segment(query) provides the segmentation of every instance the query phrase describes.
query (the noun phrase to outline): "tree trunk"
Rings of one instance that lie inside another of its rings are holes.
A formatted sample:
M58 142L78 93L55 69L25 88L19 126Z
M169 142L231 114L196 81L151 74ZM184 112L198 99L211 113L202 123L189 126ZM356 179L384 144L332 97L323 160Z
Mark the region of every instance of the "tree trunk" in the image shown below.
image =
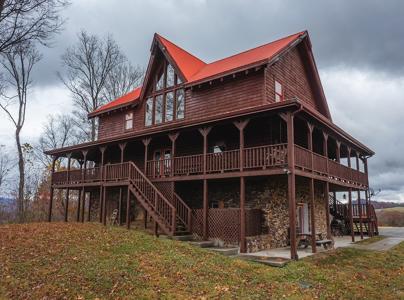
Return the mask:
M3 11L5 0L0 0L0 13Z
M24 198L25 176L25 170L23 153L20 139L20 135L21 127L17 127L15 135L18 154L18 158L19 178L18 190L17 205L17 211L18 221L21 223L25 221L24 210Z

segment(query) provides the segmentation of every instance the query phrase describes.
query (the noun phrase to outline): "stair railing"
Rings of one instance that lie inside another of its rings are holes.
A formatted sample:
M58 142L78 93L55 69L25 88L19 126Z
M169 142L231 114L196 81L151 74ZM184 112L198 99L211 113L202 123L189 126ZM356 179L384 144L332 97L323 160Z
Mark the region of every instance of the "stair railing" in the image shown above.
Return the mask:
M130 182L143 197L147 203L158 216L160 218L163 220L169 231L169 234L174 235L176 228L176 209L165 196L161 193L138 167L132 162L130 162L129 174L128 175Z
M173 197L173 204L176 209L178 216L180 220L185 226L188 232L189 231L191 230L191 217L192 211L189 207L182 199L179 195L174 192Z

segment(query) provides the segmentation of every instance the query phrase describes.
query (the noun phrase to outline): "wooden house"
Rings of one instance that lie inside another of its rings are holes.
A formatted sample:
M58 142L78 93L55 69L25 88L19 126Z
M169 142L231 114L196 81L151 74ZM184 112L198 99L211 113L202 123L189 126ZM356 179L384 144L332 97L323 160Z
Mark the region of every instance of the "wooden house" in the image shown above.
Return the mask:
M129 227L135 211L144 210L145 220L153 222L155 230L171 236L191 233L203 240L217 239L225 243L239 245L241 253L290 245L292 259L297 257L297 241L304 235L331 237L331 221L338 218L342 219L353 238L355 232L377 233L376 218L369 200L367 160L374 152L333 123L316 66L308 33L304 31L211 63L206 63L158 34L154 34L149 62L142 86L90 113L88 118L98 118L98 140L46 152L55 159L63 157L68 159L67 171L52 172L51 199L49 209L49 222L52 216L52 200L54 189L66 190L66 208L72 193L78 192L79 204L77 220L98 220L106 224L113 210L118 209L118 222ZM340 203L335 196L337 192L347 192L349 205ZM352 193L358 193L359 204L352 204ZM316 238L311 238L312 251L316 251ZM71 168L73 159L79 163L80 168Z

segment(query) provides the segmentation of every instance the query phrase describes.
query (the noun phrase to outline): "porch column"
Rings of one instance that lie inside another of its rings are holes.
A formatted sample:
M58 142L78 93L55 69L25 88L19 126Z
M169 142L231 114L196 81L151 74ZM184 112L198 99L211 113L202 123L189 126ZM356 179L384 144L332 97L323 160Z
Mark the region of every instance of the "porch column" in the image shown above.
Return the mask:
M84 184L86 179L87 165L87 158L88 150L84 150L82 151L83 155L83 165L84 169L82 171L82 180L83 184L82 193L82 209L81 222L84 223L85 208L86 198L85 189Z
M350 221L350 225L351 235L352 242L355 242L354 230L353 223L353 215L352 198L352 188L349 188L348 193L348 209Z
M103 198L102 213L103 211L102 216L102 222L105 227L106 225L106 192L107 188L105 186L103 189Z
M315 217L315 205L314 198L315 194L314 187L314 179L310 178L310 201L311 223L311 235L312 233L311 243L312 253L316 253L317 252L316 245L316 238ZM312 135L314 128L314 127L311 123L307 122L308 132L308 149L311 153L311 169L313 172L313 144Z
M119 190L118 210L118 223L120 227L122 224L122 203L123 193L123 189L121 186ZM126 142L124 143L120 143L119 146L121 152L120 153L120 163L123 164L124 160L124 152L127 144Z
M127 229L130 229L130 190L128 186L127 192L126 205L127 205L126 214L126 225Z
M211 127L203 127L205 128L200 128L199 131L203 137L203 172L204 176L203 183L203 239L206 240L208 239L208 183L206 178L207 166L207 160L208 142L207 138L210 131L211 131Z
M80 220L81 201L81 189L78 189L78 194L77 209L76 222L79 222ZM81 174L82 180L83 178L83 161L79 161Z
M99 149L101 153L100 173L100 184L99 211L100 223L104 222L103 221L103 201L104 203L103 194L104 194L103 190L104 172L104 155L106 148L106 146L102 147L99 148Z
M92 198L93 192L89 191L88 206L87 218L87 222L90 222L91 218L91 208L92 200L91 202Z
M327 180L325 183L325 190L324 194L325 200L326 221L327 227L327 239L331 239L331 229L330 218L329 201L329 183ZM335 196L335 193L334 194Z
M336 151L336 160L339 164L340 163L341 153L341 143L340 141L336 141L337 148Z
M52 160L52 164L50 182L50 193L49 200L48 217L48 222L51 222L52 218L53 199L54 190L53 185L53 175L55 171L55 166L57 158L57 157L54 156Z
M147 174L147 169L148 153L148 148L151 141L151 137L142 139L142 141L144 145L145 149L144 158L144 173L145 173L147 177L150 174Z
M288 172L287 170L288 178L288 192L289 214L290 236L290 243L291 259L297 260L298 259L296 243L296 202L295 198L296 194L295 177L295 167L294 144L294 116L290 111L286 115L287 124L288 156Z
M175 132L177 133L170 133L168 136L171 142L171 156L170 173L171 177L173 177L175 173L175 161L176 143L176 139L178 138L179 134L179 132Z
M358 199L357 201L359 214L360 230L360 236L362 240L363 238L363 224L362 213L363 213L362 209L361 196L360 189L357 190L357 195ZM359 166L359 157L357 151L356 154L356 169L358 172L360 171Z
M367 158L364 157L363 159L364 167L364 172L366 175L366 183L367 187L366 191L367 205L367 211L368 225L368 229L370 232L370 236L373 237L374 233L374 231L371 213L370 210L371 204L371 200L369 192L368 172Z
M67 222L68 220L68 212L69 196L70 190L71 189L67 188L66 193L65 204L65 208L64 221ZM69 185L70 181L70 175L71 157L71 153L67 154L68 159L67 172L67 182Z
M245 177L242 175L240 177L240 253L246 253L246 226L245 203ZM244 137L244 130L250 120L248 119L240 121L234 122L234 125L238 128L239 132L239 164L240 172L242 173L244 168L245 153L244 148L245 144Z

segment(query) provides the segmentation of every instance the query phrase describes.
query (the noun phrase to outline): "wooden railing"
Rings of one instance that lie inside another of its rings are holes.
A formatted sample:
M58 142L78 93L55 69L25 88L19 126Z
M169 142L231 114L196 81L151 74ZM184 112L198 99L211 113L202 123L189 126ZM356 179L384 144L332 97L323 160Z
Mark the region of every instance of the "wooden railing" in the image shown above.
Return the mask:
M101 178L101 168L97 167L94 168L84 169L84 181L87 182L99 181Z
M162 221L167 227L170 234L174 234L176 227L176 208L167 199L153 184L139 168L132 162L128 164L128 177L131 183L137 192L141 195L142 199L139 201L145 201L146 205L145 206L149 208L151 213L155 213L157 216L157 222Z
M240 168L240 150L229 150L231 151L226 151L218 153L208 153L206 158L207 162L207 172L210 173L221 172L232 171L236 170Z
M164 159L148 161L147 165L147 169L146 173L148 177L154 178L158 178L170 176L171 174L171 163L172 163L171 159L165 158Z
M181 198L178 194L174 193L173 196L173 204L176 209L177 215L180 220L185 226L187 231L191 231L191 215L192 211Z
M130 162L123 162L125 163L108 164L104 166L104 179L107 181L114 181L127 180L129 176L129 168Z
M306 149L300 146L296 145L295 146L295 165L303 169L310 169L311 171L312 165L311 167L312 161L312 153Z
M363 203L359 204L361 205L357 204L352 204L353 217L355 217L360 218L358 217L362 216L362 218L366 218L367 216L367 204ZM361 211L361 214L360 213Z
M273 145L269 145L257 147L245 148L245 155L244 168L249 169L265 167L278 166L287 164L287 144L277 144Z
M187 175L195 174L199 174L203 172L203 155L188 155L190 156L185 156L175 157L174 160L174 175L176 176Z

